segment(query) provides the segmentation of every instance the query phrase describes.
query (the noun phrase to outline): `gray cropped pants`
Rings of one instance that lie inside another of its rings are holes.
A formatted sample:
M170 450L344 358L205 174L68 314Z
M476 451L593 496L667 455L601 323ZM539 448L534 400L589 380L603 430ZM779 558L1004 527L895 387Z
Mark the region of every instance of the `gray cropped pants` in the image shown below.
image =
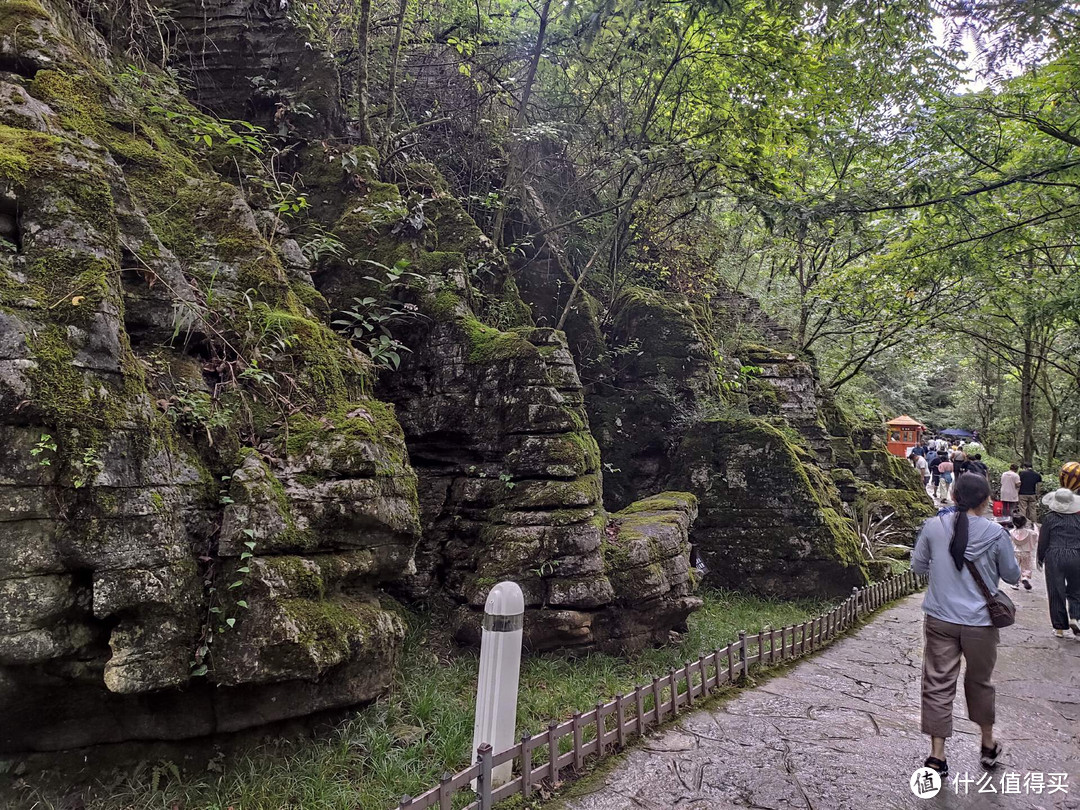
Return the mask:
M994 724L995 718L995 689L992 682L992 675L996 663L999 634L998 628L991 626L974 626L955 624L926 615L924 627L925 642L922 678L921 721L922 733L937 737L950 737L953 732L953 707L962 656L966 663L964 683L969 719L981 726Z

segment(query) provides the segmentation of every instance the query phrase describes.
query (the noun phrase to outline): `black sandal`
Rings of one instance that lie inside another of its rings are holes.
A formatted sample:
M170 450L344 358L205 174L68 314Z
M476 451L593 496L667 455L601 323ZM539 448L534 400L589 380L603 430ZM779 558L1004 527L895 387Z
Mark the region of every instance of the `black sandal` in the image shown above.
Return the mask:
M980 765L985 769L988 770L995 768L1004 748L998 740L991 749L981 745Z
M943 781L948 777L948 766L946 760L936 758L931 756L924 761L924 767L930 768L938 772L939 775Z

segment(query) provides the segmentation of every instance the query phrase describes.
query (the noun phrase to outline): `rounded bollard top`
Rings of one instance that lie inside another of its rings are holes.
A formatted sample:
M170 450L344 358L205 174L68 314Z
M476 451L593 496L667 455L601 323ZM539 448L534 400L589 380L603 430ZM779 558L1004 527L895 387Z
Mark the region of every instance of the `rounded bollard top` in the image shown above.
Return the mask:
M523 614L525 609L523 593L519 585L511 581L504 581L495 585L488 594L485 604L485 613L489 615L504 616L517 616Z

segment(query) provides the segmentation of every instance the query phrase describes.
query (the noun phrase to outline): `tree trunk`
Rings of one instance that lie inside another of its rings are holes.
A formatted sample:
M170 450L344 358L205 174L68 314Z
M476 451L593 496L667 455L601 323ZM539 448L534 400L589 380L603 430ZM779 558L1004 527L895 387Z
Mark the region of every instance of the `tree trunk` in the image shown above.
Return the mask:
M1050 421L1048 433L1047 454L1047 461L1052 460L1057 457L1058 444L1060 439L1059 434L1060 407L1050 404Z
M523 89L521 102L510 133L512 139L524 124L546 33L548 23L551 0L545 0L540 16L538 33L528 69ZM516 143L511 139L506 181L503 186L503 198L495 216L492 238L497 248L501 246L507 206L511 194L515 192L520 182L520 151Z
M982 394L976 404L980 420L979 431L982 440L989 450L989 426L992 420L995 398L993 388L994 379L990 376L994 366L989 349L984 347L985 351L980 355L979 360L980 377L982 386Z
M359 136L362 145L371 146L374 142L370 126L368 104L369 85L368 64L371 9L371 0L360 0L357 33L357 55L356 88L358 107Z
M1020 423L1022 439L1021 455L1025 462L1032 462L1035 452L1034 429L1034 373L1033 364L1034 342L1032 338L1032 331L1030 323L1024 326L1023 355L1020 371Z
M404 23L407 10L408 0L399 0L398 10L388 78L387 109L383 139L383 155L389 154L390 150L393 124L396 112L397 78L403 32Z

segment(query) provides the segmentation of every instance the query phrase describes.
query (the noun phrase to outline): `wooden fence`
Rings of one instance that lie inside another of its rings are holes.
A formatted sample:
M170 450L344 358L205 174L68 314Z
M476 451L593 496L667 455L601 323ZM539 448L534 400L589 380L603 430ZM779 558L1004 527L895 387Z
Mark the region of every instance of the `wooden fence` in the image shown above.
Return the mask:
M489 810L494 804L519 793L527 799L545 779L554 785L568 768L581 774L587 757L601 758L624 747L632 737L639 737L709 696L711 691L746 678L751 667L793 660L818 649L852 626L860 617L891 601L921 588L926 579L909 571L861 589L853 589L851 596L832 610L805 622L779 629L764 629L750 636L740 631L738 641L693 660L631 691L560 723L552 722L546 731L531 735L526 734L518 744L497 753L486 743L477 748L477 762L458 773L445 775L438 785L415 797L404 796L395 810L419 810L432 807L451 810L454 795L476 781L476 798L464 810ZM514 760L515 777L501 786L492 787L492 768ZM561 751L560 741L569 737L572 743L567 751ZM533 765L535 752L547 761Z

